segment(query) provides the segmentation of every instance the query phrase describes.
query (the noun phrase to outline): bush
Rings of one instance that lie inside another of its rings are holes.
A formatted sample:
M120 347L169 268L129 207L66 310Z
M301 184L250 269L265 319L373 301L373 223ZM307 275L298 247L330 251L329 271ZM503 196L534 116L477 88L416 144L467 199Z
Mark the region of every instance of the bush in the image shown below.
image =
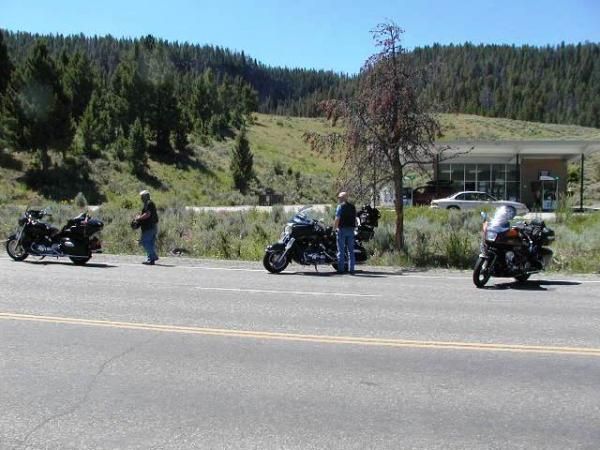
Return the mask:
M79 192L74 199L74 203L77 207L81 208L85 208L89 205L85 196L82 192Z

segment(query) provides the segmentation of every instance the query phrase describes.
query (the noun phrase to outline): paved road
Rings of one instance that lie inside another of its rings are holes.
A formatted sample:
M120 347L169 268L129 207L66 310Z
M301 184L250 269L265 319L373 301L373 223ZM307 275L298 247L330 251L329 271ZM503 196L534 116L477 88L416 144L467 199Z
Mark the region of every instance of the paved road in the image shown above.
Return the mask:
M86 268L63 263L14 263L0 255L0 448L50 449L313 448L352 449L375 448L600 448L600 278L571 278L552 274L521 286L502 280L490 289L478 290L472 286L469 273L443 272L366 272L353 277L303 271L271 276L254 264L166 259L161 266L145 267L134 257L98 257Z

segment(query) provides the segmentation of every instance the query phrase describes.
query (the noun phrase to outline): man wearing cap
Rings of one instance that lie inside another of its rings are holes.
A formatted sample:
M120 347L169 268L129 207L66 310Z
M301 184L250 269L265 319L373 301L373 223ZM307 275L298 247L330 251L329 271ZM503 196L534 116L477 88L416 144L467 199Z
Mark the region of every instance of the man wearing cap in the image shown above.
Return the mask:
M143 262L143 264L152 265L159 259L156 253L155 247L157 232L158 217L156 207L154 203L150 198L150 193L146 190L144 190L139 193L143 203L143 208L141 214L136 217L136 221L139 222L141 230L141 238L140 242L147 254L147 260Z
M356 209L354 205L348 201L348 195L345 191L338 194L338 205L336 209L334 228L337 230L337 248L338 272L343 274L346 270L346 252L349 256L349 264L348 271L353 275L355 268L354 241L354 235L356 223Z

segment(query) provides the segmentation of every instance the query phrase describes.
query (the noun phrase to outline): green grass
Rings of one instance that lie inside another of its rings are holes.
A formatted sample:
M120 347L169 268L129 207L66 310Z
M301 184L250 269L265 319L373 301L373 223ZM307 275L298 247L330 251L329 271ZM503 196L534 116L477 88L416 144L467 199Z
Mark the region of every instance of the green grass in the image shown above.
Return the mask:
M441 114L440 119L444 135L441 141L474 140L488 141L505 140L593 140L600 141L600 129L577 126L540 123L498 118L489 118L480 116L464 114Z
M230 155L233 139L214 142L208 146L193 142L190 147L190 155L187 161L161 161L154 157L149 160L148 177L140 179L130 173L128 164L113 157L89 161L89 180L74 180L78 171L57 170L50 178L50 184L34 187L23 178L31 162L30 155L19 153L10 155L0 150L0 204L42 204L50 200L69 201L81 190L91 203L107 202L122 206L137 202L136 193L145 188L150 189L158 203L172 205L217 205L256 204L257 192L268 187L285 194L285 203L326 203L331 201L340 162L311 151L302 138L306 131L330 132L333 128L323 119L295 118L255 114L255 123L249 129L250 146L254 154L255 170L258 180L253 187L254 191L245 197L233 189L229 168ZM476 140L519 139L571 139L600 140L600 130L581 127L525 122L468 115L442 114L440 118L444 129L444 140L472 139ZM586 195L600 199L600 154L588 159ZM60 155L53 155L54 160L60 164Z
M107 202L122 205L137 201L136 193L143 189L150 189L158 203L177 205L228 205L257 203L257 193L268 187L286 195L286 203L306 203L330 201L334 182L340 164L323 155L313 153L303 139L303 134L310 130L328 131L332 129L324 120L280 117L257 114L249 132L249 140L254 157L257 180L253 185L253 191L245 197L232 188L233 184L229 169L231 151L233 140L216 141L207 146L196 143L190 144L190 157L183 161L163 161L151 154L148 164L148 177L139 178L131 174L128 164L109 155L105 158L88 161L90 176L89 182L76 184L73 180L73 172L61 173L51 177L52 184L35 188L24 180L24 174L33 161L28 154L0 152L0 204L17 204L40 203L50 200L68 201L82 190L91 203ZM52 154L54 161L60 164L61 155Z

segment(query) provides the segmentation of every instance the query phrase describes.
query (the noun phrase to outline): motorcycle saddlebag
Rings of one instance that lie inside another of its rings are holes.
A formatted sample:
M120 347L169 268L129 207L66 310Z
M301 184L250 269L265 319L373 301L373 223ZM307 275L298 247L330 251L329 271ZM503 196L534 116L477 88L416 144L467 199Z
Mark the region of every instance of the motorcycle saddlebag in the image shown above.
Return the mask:
M373 227L365 225L360 225L357 230L356 236L356 239L365 242L370 241L374 236L374 231Z

